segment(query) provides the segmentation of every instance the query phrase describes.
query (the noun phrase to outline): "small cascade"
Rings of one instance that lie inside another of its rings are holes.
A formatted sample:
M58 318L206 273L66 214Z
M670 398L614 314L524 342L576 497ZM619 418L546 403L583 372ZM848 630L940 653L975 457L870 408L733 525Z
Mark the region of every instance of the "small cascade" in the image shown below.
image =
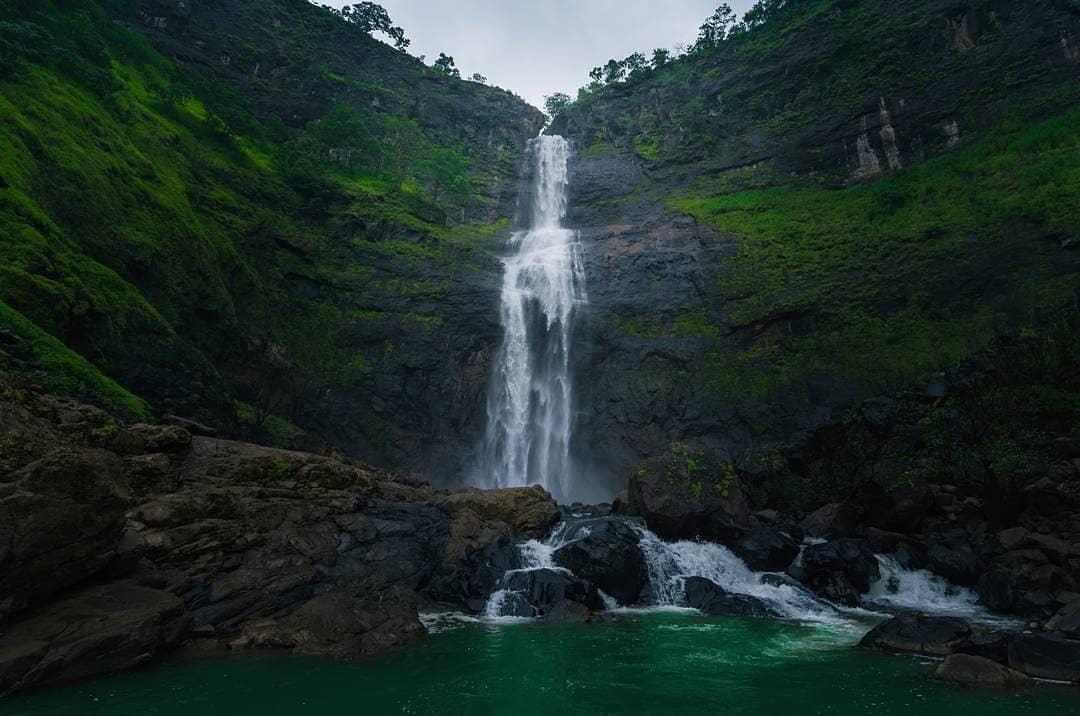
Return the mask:
M691 576L705 577L730 593L747 595L760 599L786 618L805 620L819 620L836 614L835 608L805 591L791 585L762 581L767 573L754 572L739 558L725 546L716 543L685 541L670 543L663 540L643 526L637 525L641 537L640 546L645 556L653 598L657 606L679 606L684 604L684 581Z
M988 620L991 616L979 605L975 594L925 570L906 569L890 556L877 555L881 576L863 598L864 604L873 611L838 607L804 589L782 574L754 572L730 550L722 544L692 541L666 542L637 520L626 520L640 537L638 544L645 560L650 596L645 605L619 605L611 597L601 594L607 609L665 609L685 607L685 580L693 576L706 578L730 593L749 596L760 600L781 617L804 622L852 626L859 619L886 611L910 610ZM558 549L590 535L590 518L571 518L560 523L546 539L518 543L521 567L507 572L494 593L489 598L482 617L487 620L514 621L534 617L534 611L525 599L524 593L509 588L518 573L536 570L550 570L570 575L569 571L556 565L554 557Z
M532 611L521 594L509 588L513 575L524 572L546 569L569 574L569 571L555 565L553 557L556 550L573 541L588 536L588 527L577 528L574 523L564 520L557 525L551 534L544 540L531 539L517 544L521 567L517 569L507 571L501 579L498 587L489 597L482 614L483 618L490 620L512 620L533 617Z
M877 558L881 576L871 587L864 599L868 604L891 610L916 610L937 614L968 617L988 616L986 612L978 603L977 595L969 589L953 585L944 578L926 570L905 568L893 557L878 554Z

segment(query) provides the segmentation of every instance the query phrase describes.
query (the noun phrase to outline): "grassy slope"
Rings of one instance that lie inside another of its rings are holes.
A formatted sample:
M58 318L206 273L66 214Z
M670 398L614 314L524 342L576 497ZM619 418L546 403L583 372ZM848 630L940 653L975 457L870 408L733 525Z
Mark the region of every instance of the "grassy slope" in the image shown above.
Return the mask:
M187 75L96 2L40 3L0 10L6 30L22 28L0 51L0 326L30 341L10 352L30 361L21 368L49 387L134 413L145 413L146 405L116 384L114 378L152 399L155 409L214 412L242 397L238 418L282 426L265 413L296 409L288 400L260 395L265 379L243 373L252 356L288 367L296 393L320 384L361 382L389 352L383 344L343 349L341 334L360 325L391 322L421 330L437 329L441 319L410 307L437 300L456 271L474 270L488 258L498 224L450 221L471 199L473 182L485 183L510 157L463 159L455 139L442 146L412 123L389 116L362 117L348 103L331 101L323 117L296 131L256 116L247 101L229 89ZM408 137L410 154L398 163L351 144L359 134L383 147L391 137ZM458 192L432 186L425 160L451 157L441 176ZM303 3L283 4L324 24L338 22ZM345 162L329 155L334 146L351 152Z
M872 184L835 190L779 187L673 200L671 204L721 231L739 236L739 253L728 261L719 283L730 324L758 327L759 338L741 349L718 348L707 357L710 386L728 394L748 393L758 398L805 384L815 372L847 376L871 390L895 390L919 376L948 367L985 345L996 332L1015 331L1018 325L1037 326L1043 311L1069 302L1078 285L1075 273L1063 272L1052 256L1063 241L1080 239L1075 203L1080 194L1080 112L1074 111L1040 123L1007 122L986 138ZM812 333L771 341L760 326L813 317ZM707 330L709 316L702 316L702 330Z

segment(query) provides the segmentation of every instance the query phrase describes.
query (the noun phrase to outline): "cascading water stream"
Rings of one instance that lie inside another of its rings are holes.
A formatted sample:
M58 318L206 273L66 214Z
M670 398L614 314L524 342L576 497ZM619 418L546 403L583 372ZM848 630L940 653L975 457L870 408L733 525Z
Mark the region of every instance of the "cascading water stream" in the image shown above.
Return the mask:
M930 613L961 616L978 621L999 621L978 605L976 596L970 591L950 584L943 578L926 571L904 568L891 556L877 555L881 576L863 597L863 602L871 611L838 607L797 586L752 570L727 547L715 543L690 541L666 542L635 520L627 520L639 536L638 544L645 559L650 597L644 606L648 608L671 608L685 605L685 579L692 576L708 578L727 592L754 597L767 604L772 611L784 618L860 631L858 619L880 613L878 609L894 610L913 609ZM554 555L561 548L590 534L590 520L571 518L560 523L547 539L522 542L518 545L521 567L506 573L499 587L490 597L483 615L487 620L520 621L523 617L506 615L521 613L519 599L524 598L509 588L513 574L533 570L552 570L569 573L556 565ZM606 598L609 609L620 606Z
M529 142L529 154L533 164L530 229L513 234L510 244L515 253L505 258L500 315L504 336L496 360L487 403L487 425L473 482L486 489L540 484L560 500L567 500L572 488L570 445L573 421L572 386L569 361L571 332L576 308L586 301L584 274L576 232L562 227L567 205L569 144L563 137L542 135Z

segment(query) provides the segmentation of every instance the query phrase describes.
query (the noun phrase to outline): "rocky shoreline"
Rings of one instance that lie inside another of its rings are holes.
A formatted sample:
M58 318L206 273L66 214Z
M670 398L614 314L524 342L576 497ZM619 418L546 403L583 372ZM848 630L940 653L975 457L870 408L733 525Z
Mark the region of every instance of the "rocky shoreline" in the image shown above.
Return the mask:
M982 632L959 619L902 614L874 629L862 642L867 647L948 657L939 670L943 678L974 684L1018 686L1033 678L1080 682L1080 599L1076 583L1078 549L1068 536L1033 530L1034 519L1046 520L1048 502L1058 505L1060 525L1077 516L1072 502L1038 483L1018 525L994 533L979 525L976 506L961 497L906 507L907 496L871 513L851 504L830 504L799 521L771 510L755 510L740 477L731 474L705 490L671 472L670 462L638 470L613 506L561 508L539 487L490 491L434 489L420 479L379 472L338 459L220 439L209 428L185 421L170 425L126 424L91 406L11 386L0 403L0 434L5 435L0 490L0 694L88 678L144 665L167 654L240 653L261 650L354 659L386 652L427 634L417 615L423 611L483 612L492 593L503 588L516 601L505 613L565 622L603 619L610 599L624 605L657 603L646 571L639 523L666 539L707 540L723 544L766 579L828 604L855 606L880 574L876 554L888 554L911 569L925 569L977 590L986 606L1027 620L1023 633ZM682 586L684 603L710 614L776 616L759 598L732 593L704 577L689 577ZM519 542L544 539L560 522L567 534L548 569L523 570ZM916 529L905 533L885 530L879 517L917 509ZM587 531L566 515L584 510Z

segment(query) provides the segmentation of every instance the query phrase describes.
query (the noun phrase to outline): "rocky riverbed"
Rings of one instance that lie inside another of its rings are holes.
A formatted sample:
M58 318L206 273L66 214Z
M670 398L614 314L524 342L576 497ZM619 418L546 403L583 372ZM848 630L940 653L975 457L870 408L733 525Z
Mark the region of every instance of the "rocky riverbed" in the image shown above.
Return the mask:
M867 606L872 585L884 585L881 554L908 569L937 573L976 591L985 605L1018 618L993 628L954 617L900 615L869 632L863 646L948 657L939 670L944 678L967 683L1017 685L1033 678L1080 682L1080 601L1076 592L1076 547L1069 532L1039 531L1026 511L1016 526L990 533L963 497L918 504L922 516L908 532L887 531L854 504L832 504L800 520L754 506L740 478L733 475L720 489L683 487L667 470L638 469L614 506L561 508L540 488L448 491L434 489L418 478L380 472L334 458L219 439L206 427L177 419L170 425L123 424L96 408L32 391L8 390L0 408L0 433L21 438L5 442L0 490L0 691L11 692L134 668L176 649L206 655L254 650L350 658L380 654L426 636L420 612L491 613L491 594L505 591L501 613L553 621L609 620L611 606L679 604L720 615L791 617L792 594L823 611ZM1072 502L1041 484L1030 496L1043 526L1073 524ZM715 574L680 565L656 568L688 548L708 550L701 559L724 562ZM1047 521L1048 503L1057 504L1058 521Z

